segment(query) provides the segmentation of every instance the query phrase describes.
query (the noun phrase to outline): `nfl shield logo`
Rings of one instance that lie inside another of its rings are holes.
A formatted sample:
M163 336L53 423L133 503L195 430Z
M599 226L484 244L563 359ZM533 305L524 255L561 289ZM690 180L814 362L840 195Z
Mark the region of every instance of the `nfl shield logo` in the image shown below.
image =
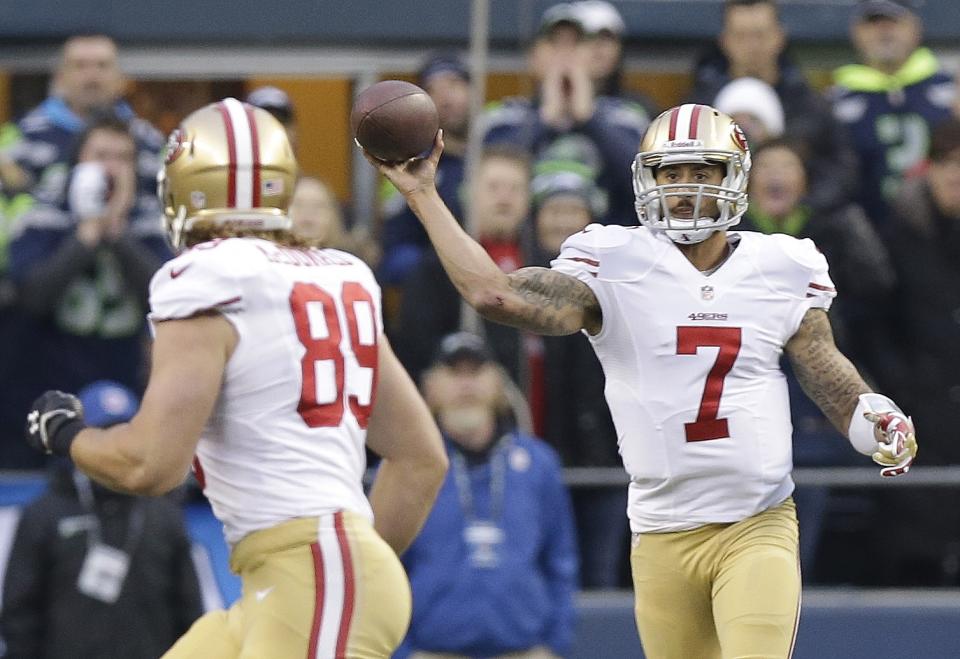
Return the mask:
M712 300L714 297L714 287L707 285L701 287L700 292L701 290L701 296L703 300Z
M261 185L262 195L266 196L270 196L282 194L284 190L283 179L264 179Z

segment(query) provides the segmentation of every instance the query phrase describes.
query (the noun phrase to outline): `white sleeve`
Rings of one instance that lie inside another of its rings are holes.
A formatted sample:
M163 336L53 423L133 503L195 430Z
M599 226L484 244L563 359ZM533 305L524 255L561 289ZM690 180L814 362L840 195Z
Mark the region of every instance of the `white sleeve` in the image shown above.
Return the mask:
M810 265L810 280L807 286L806 297L809 301L809 307L828 310L837 294L834 284L829 274L827 261L823 254L818 250L812 240L804 239L798 243L798 251L802 251L802 261Z
M213 250L207 251L194 249L168 262L157 271L151 281L149 301L150 307L149 320L153 323L166 320L187 318L205 311L238 311L244 307L242 284L239 277L231 272Z
M598 250L595 241L591 236L592 230L600 225L591 224L582 231L569 236L561 246L560 254L550 262L551 269L575 277L591 286L598 275L600 262Z

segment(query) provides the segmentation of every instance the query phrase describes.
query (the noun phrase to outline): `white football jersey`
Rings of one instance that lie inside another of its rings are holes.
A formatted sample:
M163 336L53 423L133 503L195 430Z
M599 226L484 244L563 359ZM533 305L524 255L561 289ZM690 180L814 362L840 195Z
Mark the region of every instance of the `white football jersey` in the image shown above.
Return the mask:
M377 345L382 326L380 289L368 267L356 256L330 249L294 249L256 238L231 238L198 245L167 263L154 275L150 288L150 322L186 318L205 310L217 310L234 325L240 340L228 362L220 396L199 443L194 468L216 516L224 523L227 541L233 544L249 533L294 518L350 510L372 519L372 512L361 485L365 466L365 431L376 381Z
M551 268L583 280L597 296L603 315L601 331L590 339L606 374L605 393L617 431L620 453L630 477L628 512L633 532L681 531L705 524L739 521L779 503L792 492L791 420L786 381L779 364L784 346L796 331L806 311L814 307L828 309L835 294L824 257L810 240L751 232L731 232L730 239L740 243L724 264L710 276L699 272L665 234L641 227L592 225L567 240Z

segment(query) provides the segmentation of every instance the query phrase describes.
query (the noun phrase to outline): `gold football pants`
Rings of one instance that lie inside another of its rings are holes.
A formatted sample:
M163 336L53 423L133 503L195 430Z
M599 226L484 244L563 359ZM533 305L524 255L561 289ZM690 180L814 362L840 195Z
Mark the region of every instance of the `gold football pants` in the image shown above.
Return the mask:
M792 654L799 614L801 589L796 511L791 497L780 505L734 524L712 524L683 532L634 534L631 562L635 592L635 619L647 659L785 659Z
M249 535L236 544L231 555L231 569L242 577L242 597L228 610L211 612L200 618L166 655L164 659L287 659L292 657L369 659L389 657L405 635L411 615L411 597L408 579L394 551L382 540L365 518L346 511L315 518L296 519Z

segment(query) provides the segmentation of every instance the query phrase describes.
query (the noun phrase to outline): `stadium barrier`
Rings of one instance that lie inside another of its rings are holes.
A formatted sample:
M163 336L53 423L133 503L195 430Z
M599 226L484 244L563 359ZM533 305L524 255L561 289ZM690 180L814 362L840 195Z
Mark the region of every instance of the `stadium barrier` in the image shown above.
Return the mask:
M956 659L960 654L960 589L905 590L840 588L804 588L803 607L794 659ZM578 617L573 659L643 658L633 619L633 597L627 590L581 592L577 598ZM226 547L220 525L205 502L189 502L184 508L186 526L194 543L194 557L207 609L224 607L240 597L239 579L229 572ZM876 469L866 468L797 468L793 476L799 486L862 487L960 487L960 467L917 467L905 479L880 479ZM40 494L47 487L43 473L0 471L0 584L21 507ZM565 470L565 478L570 487L625 486L628 476L618 468L574 468Z

